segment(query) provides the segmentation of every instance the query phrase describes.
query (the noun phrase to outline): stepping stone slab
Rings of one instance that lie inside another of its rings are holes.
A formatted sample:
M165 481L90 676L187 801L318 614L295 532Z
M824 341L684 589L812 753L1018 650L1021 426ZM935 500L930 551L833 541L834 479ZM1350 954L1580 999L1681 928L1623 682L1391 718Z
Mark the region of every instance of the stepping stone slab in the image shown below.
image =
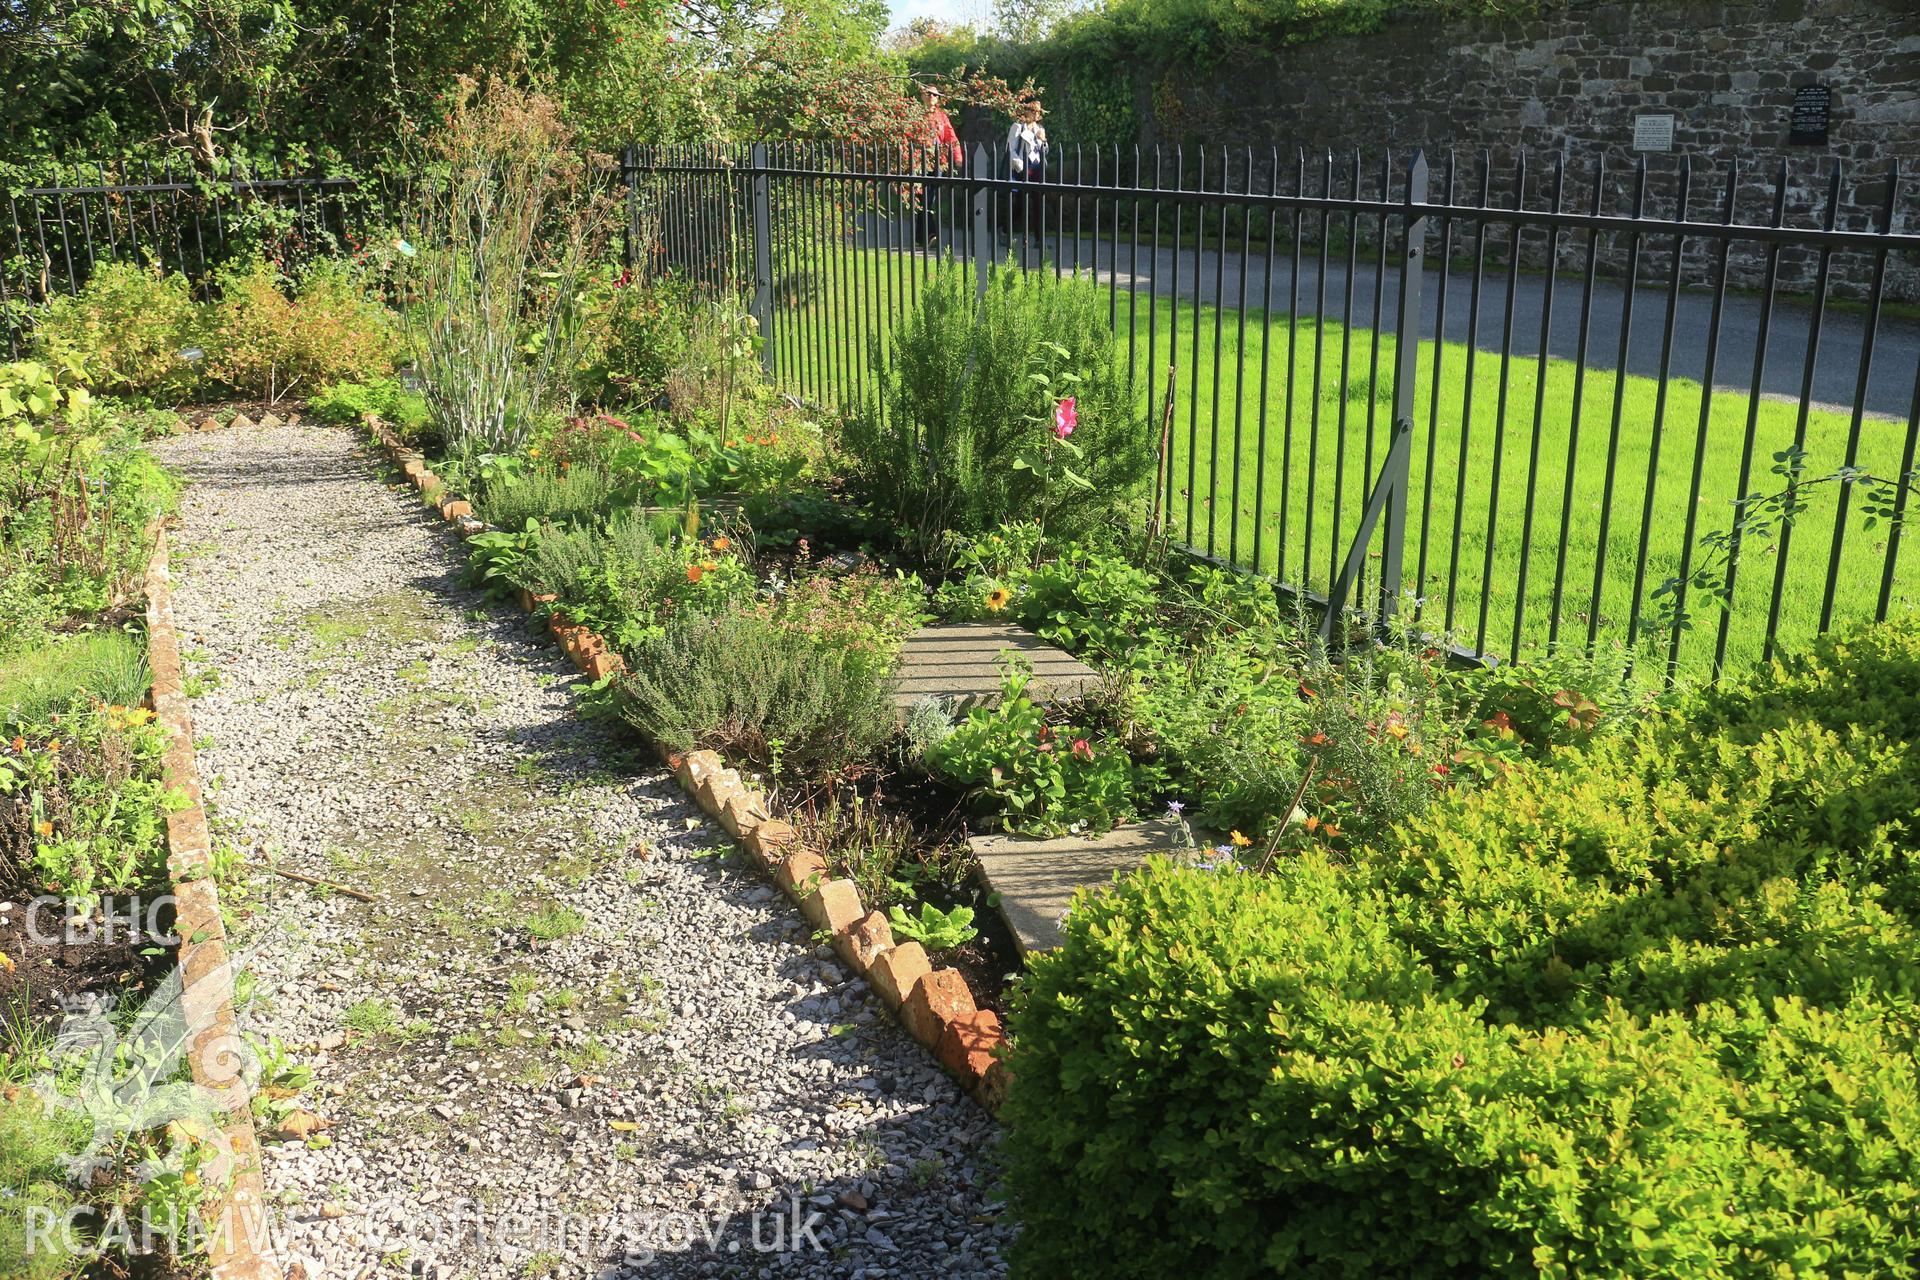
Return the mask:
M1013 652L1025 657L1034 671L1028 697L1041 704L1081 697L1098 687L1098 674L1070 654L1017 626L991 623L962 623L925 626L909 637L902 647L893 696L897 713L904 722L907 711L923 697L956 699L962 707L997 701L1004 676L1003 656Z
M975 836L968 841L1023 955L1054 948L1062 942L1058 924L1078 888L1109 883L1114 873L1136 869L1151 853L1175 850L1183 839L1179 821L1169 815L1148 821L1124 825L1097 837L1074 836L1042 838L1003 835Z

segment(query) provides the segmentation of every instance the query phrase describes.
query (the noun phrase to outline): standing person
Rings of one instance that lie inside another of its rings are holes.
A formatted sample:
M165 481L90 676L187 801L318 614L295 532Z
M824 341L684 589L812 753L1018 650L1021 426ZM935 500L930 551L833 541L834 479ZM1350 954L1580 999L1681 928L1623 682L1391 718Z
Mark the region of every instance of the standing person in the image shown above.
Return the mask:
M962 144L948 113L943 109L943 94L934 86L926 85L921 87L921 99L926 112L927 166L935 172L945 169L958 170L962 165L963 155ZM939 190L923 188L919 194L920 237L927 245L937 245L939 234Z
M935 164L957 167L962 163L963 154L961 141L951 120L943 106L944 96L938 88L928 85L921 88L921 98L927 112L927 128Z
M1034 221L1034 213L1043 197L1038 189L1020 185L1045 181L1048 137L1042 123L1043 109L1036 92L1027 89L1016 102L1007 143L1010 173L1015 185L1012 203L1023 231L1030 232Z

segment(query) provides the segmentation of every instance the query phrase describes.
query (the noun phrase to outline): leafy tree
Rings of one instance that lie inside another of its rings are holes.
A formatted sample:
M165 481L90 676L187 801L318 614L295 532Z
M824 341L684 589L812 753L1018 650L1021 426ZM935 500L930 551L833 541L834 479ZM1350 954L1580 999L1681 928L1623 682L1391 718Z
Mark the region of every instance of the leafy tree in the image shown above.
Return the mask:
M236 161L306 163L378 157L443 120L463 74L505 75L553 96L583 143L609 149L626 140L728 139L777 132L824 136L854 125L905 119L902 65L878 48L888 13L883 0L686 0L491 0L486 4L440 0L6 0L0 14L0 154L15 177L45 171L51 161L166 157L209 176L227 173Z

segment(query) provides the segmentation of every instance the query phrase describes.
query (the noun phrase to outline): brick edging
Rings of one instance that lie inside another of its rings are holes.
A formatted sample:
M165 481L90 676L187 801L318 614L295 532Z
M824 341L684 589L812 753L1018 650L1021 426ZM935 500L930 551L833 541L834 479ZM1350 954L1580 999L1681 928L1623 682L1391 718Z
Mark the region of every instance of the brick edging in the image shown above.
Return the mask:
M912 940L896 943L885 915L865 908L853 880L827 878L827 864L818 852L804 848L794 827L772 815L765 796L747 787L739 774L710 749L673 754L654 744L685 790L738 841L751 860L819 927L829 932L835 950L874 990L905 1027L988 1111L997 1113L1011 1079L1003 1058L1007 1038L997 1013L980 1008L959 970L933 968L921 944ZM405 448L376 414L367 413L362 422L418 491L438 495L437 512L467 538L488 528L473 516L470 503L446 493L419 453ZM554 610L547 626L577 667L598 681L625 669L624 661L601 637ZM553 596L536 596L523 589L516 596L521 609L531 614L554 602Z
M211 859L211 838L195 761L192 728L178 638L171 611L168 534L158 527L144 580L152 707L169 740L161 765L164 785L189 797L186 808L166 815L168 870L174 896L188 1063L194 1082L214 1095L225 1119L222 1128L231 1156L213 1171L230 1188L207 1240L213 1280L279 1280L283 1273L271 1249L271 1231L245 1066L252 1059L235 1021L233 976Z

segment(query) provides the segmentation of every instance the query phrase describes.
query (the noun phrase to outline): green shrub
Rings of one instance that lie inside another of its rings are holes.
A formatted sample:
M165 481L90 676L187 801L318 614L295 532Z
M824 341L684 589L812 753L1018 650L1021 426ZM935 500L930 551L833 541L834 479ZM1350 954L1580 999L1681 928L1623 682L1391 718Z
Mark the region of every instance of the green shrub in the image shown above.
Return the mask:
M563 468L536 465L492 478L482 486L478 501L481 516L488 522L506 528L522 528L528 519L570 525L601 518L613 493L613 479L605 468L591 463L582 463Z
M728 545L703 543L676 535L658 537L643 513L626 509L602 525L538 526L539 537L502 575L519 587L559 596L559 606L570 618L589 625L623 651L643 646L659 634L662 618L682 612L708 616L734 607L753 595L754 576Z
M1060 950L1035 960L1014 1017L1008 1184L1019 1216L1018 1273L1036 1276L1284 1275L1681 1276L1908 1274L1920 1260L1920 1026L1911 1014L1920 988L1920 752L1920 620L1833 636L1770 669L1473 791L1456 792L1343 861L1311 848L1283 859L1270 878L1156 865L1074 905Z
M84 1119L50 1113L34 1092L10 1089L11 1099L0 1104L0 1255L15 1259L7 1274L15 1280L62 1280L83 1273L88 1259L67 1248L68 1235L57 1226L49 1234L43 1231L42 1213L61 1225L76 1204L63 1163L79 1155L85 1146Z
M135 636L117 629L81 633L0 661L0 729L10 734L22 725L42 723L83 694L112 705L135 706L143 701L151 682L143 643Z
M128 263L105 263L97 267L77 297L54 297L36 323L33 336L35 354L56 364L76 359L86 369L90 385L100 393L136 401L174 402L191 397L201 380L202 365L182 354L197 345L201 314L184 276Z
M348 380L328 382L307 398L307 408L317 419L337 425L358 427L366 412L377 413L403 442L417 446L433 442L430 417L423 397L406 389L396 378L374 378L364 382Z
M171 507L178 489L172 478L142 449L136 436L88 406L85 389L69 381L70 371L56 373L34 361L0 366L0 658L41 643L51 631L91 620L133 599L150 550L147 525ZM65 410L41 415L20 407L63 401Z
M669 376L686 352L689 321L693 308L687 289L678 280L670 277L641 284L626 271L595 281L583 291L582 308L589 316L591 337L582 363L581 392L592 401L605 404L650 405L665 392Z
M621 683L623 717L650 740L680 750L709 746L759 766L811 781L847 773L871 761L896 728L890 696L891 659L864 649L823 649L806 635L752 612L728 612L712 618L682 611L671 620L661 634L627 654L630 673Z
M273 265L259 258L232 264L218 275L220 298L212 307L207 329L208 374L238 394L275 399L291 393L317 390L329 382L372 380L391 373L394 343L389 316L343 266L327 258L317 262L302 277L295 297Z
M1090 282L1010 269L997 270L984 297L977 299L970 271L951 265L928 280L917 306L896 327L891 351L876 353L875 365L887 371L882 413L850 422L844 442L858 479L876 506L930 549L946 530L972 535L1048 512L1048 536L1068 539L1088 531L1132 497L1152 467L1148 424L1136 407L1116 355L1104 297ZM1079 420L1070 441L1083 456L1071 464L1087 485L1042 482L1042 469L1015 466L1052 442L1054 400L1072 393ZM1035 382L1036 359L1048 366L1051 388Z
M185 796L164 786L159 765L170 738L148 710L87 699L67 703L56 718L12 726L13 737L0 746L0 889L52 892L83 903L97 896L167 885L164 815L185 803Z
M1031 834L1100 833L1133 816L1138 793L1151 785L1152 772L1136 768L1121 745L1068 723L1050 723L1048 712L1026 695L1032 670L1009 660L1000 698L990 706L976 707L926 754L927 763L937 772L970 791L976 805L1011 831Z

